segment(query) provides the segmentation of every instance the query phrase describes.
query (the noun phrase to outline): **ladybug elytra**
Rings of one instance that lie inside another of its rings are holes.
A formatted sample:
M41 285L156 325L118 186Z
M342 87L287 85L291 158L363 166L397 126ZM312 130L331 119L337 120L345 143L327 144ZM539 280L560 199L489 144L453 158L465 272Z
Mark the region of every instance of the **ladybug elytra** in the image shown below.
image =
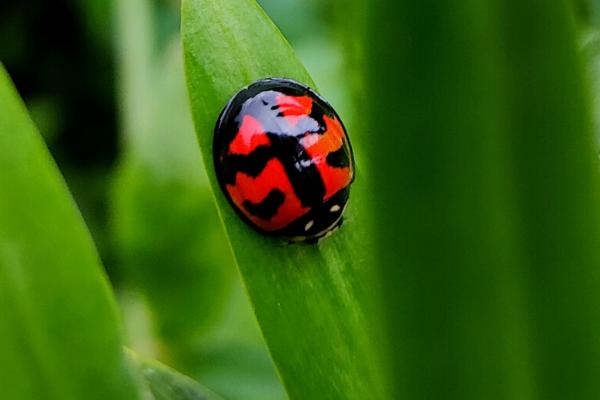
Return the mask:
M321 97L309 87L289 79L270 78L257 81L235 94L220 114L214 131L213 155L218 181L225 195L243 220L262 233L281 236L289 240L315 242L341 225L343 212L349 197L349 187L354 177L354 161L351 145L342 122L333 108Z

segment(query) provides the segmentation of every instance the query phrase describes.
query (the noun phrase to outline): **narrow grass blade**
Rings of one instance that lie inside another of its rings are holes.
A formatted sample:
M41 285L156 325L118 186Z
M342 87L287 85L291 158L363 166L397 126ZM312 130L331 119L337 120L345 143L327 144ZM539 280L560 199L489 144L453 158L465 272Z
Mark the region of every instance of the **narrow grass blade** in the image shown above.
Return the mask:
M254 0L184 0L182 7L182 27L186 73L194 121L201 150L221 215L242 276L267 343L290 398L295 399L329 398L350 399L378 399L378 376L374 369L370 333L373 326L369 321L368 301L370 264L369 236L364 209L364 177L359 174L353 187L346 222L339 232L316 245L289 245L280 240L262 236L243 223L231 208L220 191L215 177L211 153L213 130L219 112L233 94L256 79L268 77L289 77L313 86L312 81L288 44Z

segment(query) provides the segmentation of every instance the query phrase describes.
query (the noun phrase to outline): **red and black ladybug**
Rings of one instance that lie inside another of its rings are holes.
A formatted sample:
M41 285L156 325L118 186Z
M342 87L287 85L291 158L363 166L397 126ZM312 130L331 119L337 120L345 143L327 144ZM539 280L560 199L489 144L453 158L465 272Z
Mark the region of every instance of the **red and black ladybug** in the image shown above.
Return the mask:
M314 242L341 225L343 212L349 197L349 187L354 177L354 161L351 145L341 120L329 103L307 86L289 79L270 78L257 81L235 94L220 114L214 131L213 156L218 180L223 191L233 206L243 219L262 233L278 235L293 241L305 241Z

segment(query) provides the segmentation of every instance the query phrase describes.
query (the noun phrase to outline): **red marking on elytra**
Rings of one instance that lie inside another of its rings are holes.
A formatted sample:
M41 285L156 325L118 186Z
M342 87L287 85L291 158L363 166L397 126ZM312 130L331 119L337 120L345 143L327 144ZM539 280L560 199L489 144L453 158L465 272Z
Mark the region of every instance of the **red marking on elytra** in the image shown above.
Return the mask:
M258 147L262 145L271 145L270 141L259 121L249 115L245 115L240 126L239 131L229 146L229 150L230 154L248 155Z
M285 116L300 116L309 115L312 109L312 99L307 96L295 96L279 95L276 99L279 109L283 114Z
M324 183L326 190L324 200L327 200L337 192L351 183L353 176L353 169L346 167L340 168L331 166L327 163L326 158L328 154L337 150L345 145L344 140L345 134L342 126L337 118L331 118L325 115L324 119L327 128L324 134L310 134L304 137L301 142L304 147L311 158L313 163L319 171Z
M309 208L304 208L296 195L282 164L278 159L271 159L267 163L262 172L255 178L241 172L236 173L235 184L231 185L227 184L226 188L231 198L241 212L257 226L266 231L275 231L284 228L291 222L308 212ZM244 208L243 203L247 200L253 203L259 203L274 189L280 189L285 195L284 201L278 209L275 215L268 220L264 220L251 214Z
M313 101L309 96L295 96L280 95L276 99L280 111L283 115L290 123L292 125L296 125L300 119L310 115L312 109Z

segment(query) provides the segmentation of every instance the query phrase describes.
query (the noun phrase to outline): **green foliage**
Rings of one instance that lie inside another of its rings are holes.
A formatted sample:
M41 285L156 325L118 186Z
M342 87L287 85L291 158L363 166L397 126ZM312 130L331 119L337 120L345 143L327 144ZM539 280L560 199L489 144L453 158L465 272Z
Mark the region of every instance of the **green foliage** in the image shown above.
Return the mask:
M359 168L343 227L331 237L314 245L292 244L258 234L239 219L219 190L212 164L213 127L221 109L236 91L262 77L288 77L316 86L294 51L255 0L182 0L183 58L178 29L178 2L167 0L77 0L61 7L74 13L57 19L83 35L84 51L74 39L46 60L52 68L31 67L25 54L41 54L26 34L0 50L23 82L39 73L40 83L24 82L31 116L41 124L96 239L96 248L59 172L4 69L0 68L0 398L22 400L134 399L163 400L219 400L210 388L229 400L280 400L287 395L292 399L594 399L600 392L600 296L600 188L589 106L575 44L575 32L585 36L582 50L592 74L592 94L598 93L598 2L590 0L569 0L543 3L532 0L439 2L429 1L262 0L290 37L295 49L349 126ZM92 113L106 123L102 93L112 92L105 64L115 40L122 144L114 179L107 179L115 151L107 144L102 166L85 167L64 156L64 143L82 121L104 133L86 114L72 121L65 111L72 108L77 95L47 93L65 83L65 91L85 86L55 79L66 56L87 83ZM120 293L131 345L145 357L123 350L117 309L95 248L100 250ZM29 32L28 15L8 6L16 20L5 23L5 32ZM106 197L111 197L110 233L104 213ZM149 354L188 375L145 359ZM278 372L274 369L253 314L257 319ZM105 25L112 9L117 34ZM348 50L345 69L339 52L342 45Z
M0 184L2 191L0 198L0 352L2 359L0 366L0 383L3 398L24 400L55 399L59 400L92 399L134 399L138 398L122 355L116 308L91 239L60 175L5 71L0 66Z
M390 369L393 373L394 398L495 399L592 399L600 393L600 346L597 339L600 317L600 242L600 228L597 166L569 12L564 2L509 1L473 2L395 1L368 3L370 19L367 36L365 109L371 134L379 139L370 149L373 168L379 263L384 286L391 351Z
M281 34L253 0L237 1L186 0L182 6L182 27L186 72L194 122L205 164L230 243L267 343L290 398L296 399L319 398L378 398L380 387L373 360L374 354L369 330L373 328L367 296L369 289L369 242L364 206L364 178L360 171L354 186L345 224L336 234L316 245L289 245L277 239L259 235L243 223L231 208L218 188L213 169L211 150L213 128L220 110L235 92L256 79L267 77L290 77L313 86L312 81Z

